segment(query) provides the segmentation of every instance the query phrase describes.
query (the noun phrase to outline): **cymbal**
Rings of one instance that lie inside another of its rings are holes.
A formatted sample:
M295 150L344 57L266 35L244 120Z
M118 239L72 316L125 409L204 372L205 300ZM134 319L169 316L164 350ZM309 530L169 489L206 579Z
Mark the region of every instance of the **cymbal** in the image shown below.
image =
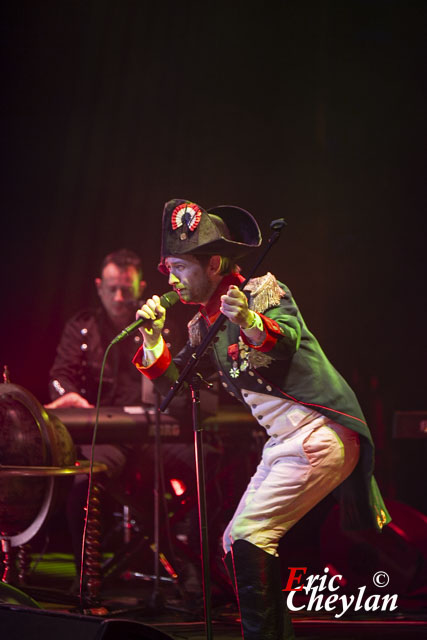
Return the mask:
M86 474L90 474L90 462L85 460L80 460L73 465L61 467L55 466L35 466L25 465L21 466L17 465L0 465L0 476L64 476ZM104 463L94 461L92 468L92 472L97 473L105 471L108 469L107 465Z

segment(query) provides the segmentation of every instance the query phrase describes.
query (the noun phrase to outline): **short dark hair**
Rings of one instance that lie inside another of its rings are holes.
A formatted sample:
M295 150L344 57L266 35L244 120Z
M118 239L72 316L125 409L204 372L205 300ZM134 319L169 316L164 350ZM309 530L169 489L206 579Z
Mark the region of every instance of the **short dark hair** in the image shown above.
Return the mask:
M111 263L115 264L118 268L122 269L126 269L128 267L133 267L141 274L141 278L143 273L141 260L137 254L131 250L124 248L117 250L110 253L102 260L100 272L101 276L104 269L107 265Z

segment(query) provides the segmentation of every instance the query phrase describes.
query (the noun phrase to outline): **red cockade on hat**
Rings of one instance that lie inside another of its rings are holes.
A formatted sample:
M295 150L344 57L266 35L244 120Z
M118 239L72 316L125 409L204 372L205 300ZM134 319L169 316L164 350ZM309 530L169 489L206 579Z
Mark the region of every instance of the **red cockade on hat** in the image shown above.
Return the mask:
M200 221L202 213L198 205L191 203L182 203L173 210L171 218L172 229L175 230L185 224L189 231L194 231L197 227Z

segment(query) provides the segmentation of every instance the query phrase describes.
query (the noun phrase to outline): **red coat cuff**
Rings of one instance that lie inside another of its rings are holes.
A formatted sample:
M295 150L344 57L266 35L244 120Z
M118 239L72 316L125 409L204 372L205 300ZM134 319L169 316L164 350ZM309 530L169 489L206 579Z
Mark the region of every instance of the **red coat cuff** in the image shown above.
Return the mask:
M263 322L264 328L265 333L266 331L266 336L264 340L261 344L257 345L253 345L246 336L242 330L241 335L243 342L249 346L253 349L263 352L267 352L273 349L279 337L284 334L277 322L267 317L260 313L258 313Z
M156 361L147 367L142 365L144 350L143 345L139 348L132 361L138 370L151 380L153 380L161 376L168 368L172 360L170 352L166 344L164 344L163 352Z

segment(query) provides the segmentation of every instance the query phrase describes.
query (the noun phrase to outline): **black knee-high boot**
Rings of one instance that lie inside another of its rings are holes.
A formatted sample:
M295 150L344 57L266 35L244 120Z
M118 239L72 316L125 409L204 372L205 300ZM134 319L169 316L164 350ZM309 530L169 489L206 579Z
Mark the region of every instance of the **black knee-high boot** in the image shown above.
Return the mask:
M267 553L258 547L245 540L237 540L232 546L232 551L225 556L224 561L232 581L238 599L244 640L294 640L294 635L291 619L286 607L281 582L279 558Z

